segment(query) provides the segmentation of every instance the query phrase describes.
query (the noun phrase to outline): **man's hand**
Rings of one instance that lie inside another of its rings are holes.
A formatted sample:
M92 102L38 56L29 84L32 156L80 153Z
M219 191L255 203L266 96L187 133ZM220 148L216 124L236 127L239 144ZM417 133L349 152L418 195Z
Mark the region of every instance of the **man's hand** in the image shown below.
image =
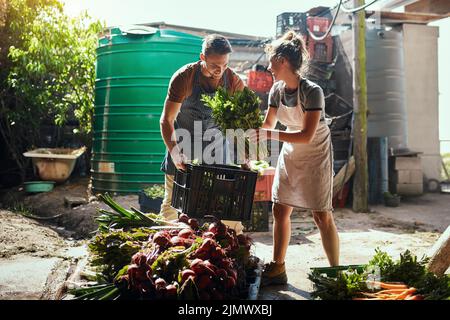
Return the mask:
M177 169L185 171L186 170L186 166L185 164L188 160L188 158L182 153L178 147L178 146L174 146L170 152L173 162Z

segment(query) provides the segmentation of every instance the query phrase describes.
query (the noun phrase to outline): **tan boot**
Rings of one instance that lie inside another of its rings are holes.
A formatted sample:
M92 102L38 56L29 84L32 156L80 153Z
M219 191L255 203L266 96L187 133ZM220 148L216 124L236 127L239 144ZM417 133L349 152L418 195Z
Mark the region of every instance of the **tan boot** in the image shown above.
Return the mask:
M287 276L285 267L285 263L280 264L273 262L269 262L271 263L265 264L262 275L261 282L261 286L275 285L279 285L286 284L287 282Z

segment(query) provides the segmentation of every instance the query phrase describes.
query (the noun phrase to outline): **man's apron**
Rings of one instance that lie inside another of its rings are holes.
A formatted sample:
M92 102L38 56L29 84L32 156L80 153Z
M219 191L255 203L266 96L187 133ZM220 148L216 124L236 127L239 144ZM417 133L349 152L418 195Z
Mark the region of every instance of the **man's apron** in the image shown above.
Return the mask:
M320 121L313 140L309 144L291 143L284 142L279 157L275 173L272 191L272 201L298 208L308 209L314 211L332 211L333 163L331 137L330 131L324 120ZM280 101L277 113L277 117L280 122L287 127L287 131L295 131L302 130L305 113L302 108L300 98L300 93L301 87L299 83L298 96L298 105L294 107L285 106L282 102L282 96L285 96L283 91L280 95Z
M189 160L198 159L202 164L202 154L207 146L216 151L222 153L223 156L219 164L225 164L229 162L230 157L226 139L221 133L215 136L217 139L212 138L212 141L203 141L203 134L208 129L217 129L218 134L220 130L212 118L212 109L205 105L201 100L203 93L211 97L215 95L215 92L207 92L200 86L200 80L201 66L198 64L194 77L194 84L192 90L192 94L183 101L180 111L174 123L174 129L180 128L185 129L191 134L191 147ZM168 151L166 149L166 154L161 166L162 171L169 175L174 175L177 170ZM199 154L194 154L194 141L200 142L202 147ZM223 86L228 89L228 80L225 72L223 75ZM202 130L195 131L194 123L197 122L197 126L201 120Z

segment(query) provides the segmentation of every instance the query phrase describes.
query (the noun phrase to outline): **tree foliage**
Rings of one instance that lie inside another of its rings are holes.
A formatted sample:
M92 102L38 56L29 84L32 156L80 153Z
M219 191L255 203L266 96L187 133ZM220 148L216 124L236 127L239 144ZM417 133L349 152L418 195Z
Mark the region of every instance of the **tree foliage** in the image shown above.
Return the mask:
M64 125L69 118L78 120L80 132L90 133L94 102L95 66L95 50L99 33L104 27L99 21L92 21L86 12L73 19L64 14L63 5L57 0L0 0L0 5L5 9L4 14L0 16L0 68L0 129L2 136L19 168L24 169L22 152L39 143L40 127L44 121L51 121L60 126Z

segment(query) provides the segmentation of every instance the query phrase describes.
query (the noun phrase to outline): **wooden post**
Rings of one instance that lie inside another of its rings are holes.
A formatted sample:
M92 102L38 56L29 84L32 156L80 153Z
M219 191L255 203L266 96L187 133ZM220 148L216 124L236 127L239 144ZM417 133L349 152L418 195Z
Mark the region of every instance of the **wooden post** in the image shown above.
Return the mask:
M353 189L353 211L358 212L368 212L368 175L367 152L367 95L366 72L365 23L365 10L361 10L353 14L352 24L354 39L353 83L354 93L354 123L353 134L354 138L353 147L356 168ZM365 4L365 0L353 0L354 7L358 7Z
M434 273L438 275L443 275L450 266L450 225L446 230L441 236L431 249L428 255L430 258L428 265L428 269Z

